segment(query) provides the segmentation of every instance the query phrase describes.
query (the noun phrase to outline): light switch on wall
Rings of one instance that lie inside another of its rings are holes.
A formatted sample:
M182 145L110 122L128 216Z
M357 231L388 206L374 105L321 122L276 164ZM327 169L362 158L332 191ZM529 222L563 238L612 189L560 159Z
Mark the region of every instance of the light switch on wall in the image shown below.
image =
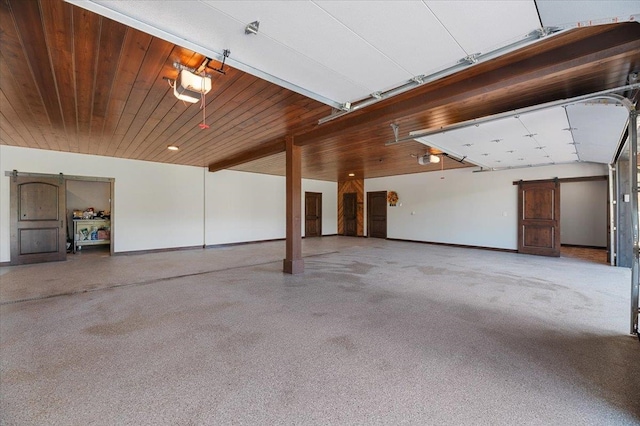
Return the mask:
M630 202L630 194L624 194L623 197L624 202L626 203Z

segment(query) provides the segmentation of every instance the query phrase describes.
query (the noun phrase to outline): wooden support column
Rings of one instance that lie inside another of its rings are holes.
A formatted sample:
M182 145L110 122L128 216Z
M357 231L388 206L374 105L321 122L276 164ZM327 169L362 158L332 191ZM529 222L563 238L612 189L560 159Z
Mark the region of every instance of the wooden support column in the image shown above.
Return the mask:
M286 256L283 262L283 272L291 274L299 274L304 272L304 262L302 258L301 213L301 147L294 144L294 139L291 135L286 137L285 146L286 144Z

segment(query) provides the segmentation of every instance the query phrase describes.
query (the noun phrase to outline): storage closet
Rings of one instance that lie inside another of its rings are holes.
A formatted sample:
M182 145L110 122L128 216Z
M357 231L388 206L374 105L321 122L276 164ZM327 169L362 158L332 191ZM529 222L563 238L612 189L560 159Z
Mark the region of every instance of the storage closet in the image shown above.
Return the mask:
M101 248L105 251L111 252L112 232L111 225L112 221L111 200L111 182L106 181L80 180L67 179L66 184L66 197L69 251L76 253L87 247L102 246L97 248Z

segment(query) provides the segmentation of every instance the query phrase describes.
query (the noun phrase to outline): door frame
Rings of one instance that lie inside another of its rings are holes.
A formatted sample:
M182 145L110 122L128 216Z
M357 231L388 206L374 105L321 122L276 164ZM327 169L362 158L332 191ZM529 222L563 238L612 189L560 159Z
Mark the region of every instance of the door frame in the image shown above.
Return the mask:
M372 204L371 199L375 196L380 196L384 194L385 204L386 208L386 204L387 190L383 191L375 191L367 192L367 237L371 237L372 209ZM382 238L387 239L387 211L385 207L385 228L384 237L374 237L377 238Z
M307 215L308 217L307 210L307 197L311 196L319 199L318 207L317 224L318 235L311 236L313 237L322 237L322 192L315 192L305 191L305 238L308 237L307 232Z
M10 265L19 265L66 260L67 221L66 214L66 187L65 178L61 175L54 175L36 176L25 174L20 174L15 170L8 173L11 179L10 186ZM20 225L19 213L20 209L19 186L31 183L40 183L53 186L57 189L57 208L56 219L41 219L39 225L33 225L36 221L29 221L30 225ZM19 233L21 229L56 229L57 250L48 252L38 252L22 255L20 253Z
M342 201L343 213L342 221L343 225L343 236L351 236L358 237L358 200L358 192L344 192ZM355 230L353 235L347 234L346 207L345 198L346 200L347 196L354 199L355 219Z
M560 236L560 183L558 179L548 179L550 180L518 181L518 219L517 223L518 229L518 253L527 254L557 257L560 256L561 241ZM525 200L524 196L525 186L532 188L552 185L553 183L552 214L552 219L524 219L524 204ZM548 248L542 247L529 247L525 245L525 230L527 226L532 227L552 227L552 247Z
M113 256L114 255L115 227L115 213L114 215L115 207L115 178L90 177L86 176L73 176L69 175L64 177L66 178L65 185L66 189L66 181L78 181L101 182L106 182L110 183L110 210L111 214L110 219L110 242L109 246L110 250L110 255Z
M110 255L114 255L115 241L116 236L115 231L115 222L116 218L115 212L116 208L115 197L115 178L82 176L74 175L54 174L31 172L22 172L15 170L11 171L5 171L4 176L11 178L15 176L23 177L44 178L58 178L62 177L64 179L65 195L65 205L66 203L66 180L92 181L99 182L110 182L110 194L111 216L110 221L111 225ZM65 222L67 221L66 216L66 204L65 207ZM66 227L65 229L65 243L66 241ZM69 223L65 223L65 226L68 227ZM11 241L10 246L13 245Z

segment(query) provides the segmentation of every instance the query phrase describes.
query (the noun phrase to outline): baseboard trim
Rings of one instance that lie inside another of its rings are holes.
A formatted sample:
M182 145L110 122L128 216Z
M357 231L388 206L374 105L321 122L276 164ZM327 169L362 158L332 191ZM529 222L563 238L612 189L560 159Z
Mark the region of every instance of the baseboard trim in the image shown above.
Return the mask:
M199 249L203 249L203 246L200 245L196 246L174 247L167 248L151 249L142 250L138 250L119 252L114 252L112 256L124 256L135 255L148 254L169 252L176 251L194 250Z
M207 245L203 248L219 248L235 246L252 244L256 244L270 242L282 241L286 241L286 238L280 238L276 239L257 240L242 242L227 243L210 245ZM325 234L320 237L308 237L311 238L320 238L327 237L338 236L338 234ZM304 235L302 238L303 239L307 238Z
M592 249L607 250L607 247L605 246L598 246L586 245L566 244L561 244L561 247L565 247L582 248Z
M240 242L217 244L207 245L203 247L207 249L212 248L220 248L238 246L263 243L269 242L284 241L285 241L285 238L279 238L277 239L271 239L259 240Z
M285 238L280 238L276 239L256 240L255 241L239 242L221 244L207 245L202 246L200 245L195 246L175 247L154 249L138 250L119 252L114 252L112 256L122 256L137 255L159 253L200 249L219 248L262 243L280 241L285 241ZM0 267L12 266L9 260L8 262L0 262ZM340 234L326 234L321 237L328 237L337 236Z
M387 238L387 240L394 241L406 242L426 244L433 245L447 246L451 247L462 248L477 249L491 251L496 251L510 253L518 253L518 251L514 249L509 249L489 247L483 246L467 245L450 243L436 242L403 239L391 238Z

